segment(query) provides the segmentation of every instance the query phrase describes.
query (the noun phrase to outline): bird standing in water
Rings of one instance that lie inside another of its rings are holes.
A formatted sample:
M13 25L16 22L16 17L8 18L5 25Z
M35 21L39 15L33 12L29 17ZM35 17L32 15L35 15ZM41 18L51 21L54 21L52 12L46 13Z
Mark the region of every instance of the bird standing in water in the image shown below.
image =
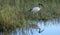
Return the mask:
M34 7L29 10L31 12L33 12L33 14L38 12L39 11L44 7L43 4L39 3L38 6ZM41 28L38 28L41 26L35 25L33 25L35 29L35 26L40 30L38 32L40 33L44 31L44 28L42 31Z

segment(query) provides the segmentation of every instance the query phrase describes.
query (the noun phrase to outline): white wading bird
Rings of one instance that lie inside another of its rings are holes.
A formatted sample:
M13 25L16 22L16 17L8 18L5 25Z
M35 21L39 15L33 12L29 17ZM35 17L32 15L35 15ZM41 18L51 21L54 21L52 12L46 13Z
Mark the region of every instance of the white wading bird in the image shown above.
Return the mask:
M34 7L29 10L29 11L33 12L33 14L41 10L43 8L41 7L45 7L43 5L39 3L37 7ZM44 30L45 29L41 30L40 25L32 24L30 24L28 25L32 28L39 29L39 33L43 32Z
M34 7L29 10L30 11L34 13L35 13L41 10L43 6L43 5L39 3L38 6Z

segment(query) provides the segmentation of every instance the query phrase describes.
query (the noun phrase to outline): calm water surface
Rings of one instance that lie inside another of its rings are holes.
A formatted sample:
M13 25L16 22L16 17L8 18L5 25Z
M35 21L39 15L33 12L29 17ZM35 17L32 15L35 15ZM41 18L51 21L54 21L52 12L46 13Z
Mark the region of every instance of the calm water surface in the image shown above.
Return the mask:
M34 35L60 35L60 22L58 21L54 21L56 20L52 21L49 21L45 22L49 25L46 25L43 32L42 33L34 32Z
M30 32L31 30L29 32L25 31L26 32L26 35L56 35L60 35L60 21L56 19L57 20L53 19L55 20L50 20L46 22L41 21L37 23L41 24L40 25L41 30L44 29L44 31L40 33L37 31L39 30L33 29L32 32ZM22 34L21 29L20 32L18 28L15 32L11 32L11 34L10 35L25 35L25 34ZM0 34L3 35L1 32ZM8 35L10 33L6 34Z

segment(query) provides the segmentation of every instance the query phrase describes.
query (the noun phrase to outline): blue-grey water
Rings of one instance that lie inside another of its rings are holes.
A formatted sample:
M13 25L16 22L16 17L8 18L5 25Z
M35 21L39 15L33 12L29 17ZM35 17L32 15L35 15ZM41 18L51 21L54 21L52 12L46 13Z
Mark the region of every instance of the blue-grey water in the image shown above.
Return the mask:
M46 24L44 31L41 33L36 32L35 30L34 35L60 35L60 24L56 24L59 22L55 21L57 22L53 21L49 22L50 21L46 22L51 24L47 25ZM53 25L52 23L57 23Z
M21 31L23 30L21 30L19 31L19 29L16 29L15 33L14 31L10 35L60 35L60 20L54 19L53 20L50 20L46 22L43 22L43 21L38 22L40 24L40 27L42 31L44 29L44 31L40 33L38 32L38 30L35 29L30 30L29 32L27 32L29 30L25 31L26 33L24 33L24 32L22 33ZM1 35L3 35L1 34ZM23 33L24 33L24 34Z

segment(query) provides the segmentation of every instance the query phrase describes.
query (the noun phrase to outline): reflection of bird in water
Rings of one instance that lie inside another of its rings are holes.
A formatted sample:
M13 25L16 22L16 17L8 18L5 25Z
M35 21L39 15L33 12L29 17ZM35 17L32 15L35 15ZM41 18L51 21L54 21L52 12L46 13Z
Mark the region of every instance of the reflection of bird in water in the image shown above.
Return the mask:
M43 32L44 30L45 29L41 30L39 27L39 33Z
M41 27L39 23L38 22L39 31L38 32L40 33L44 31L44 29L41 30L40 26Z
M38 29L39 31L38 32L40 33L44 31L44 29L42 30L41 31L40 24L29 24L29 27L34 29Z

